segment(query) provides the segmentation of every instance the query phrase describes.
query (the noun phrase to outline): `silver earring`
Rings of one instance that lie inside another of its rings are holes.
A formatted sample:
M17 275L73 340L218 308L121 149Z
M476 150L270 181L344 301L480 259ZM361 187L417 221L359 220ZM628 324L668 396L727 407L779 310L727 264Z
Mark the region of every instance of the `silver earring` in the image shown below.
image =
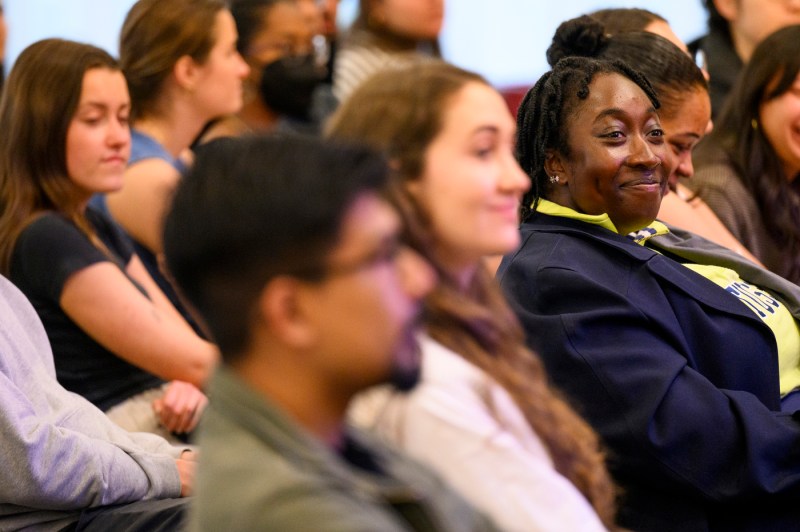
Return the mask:
M558 175L556 174L555 174L549 177L549 179L550 183L555 184L557 184L558 183L560 179Z

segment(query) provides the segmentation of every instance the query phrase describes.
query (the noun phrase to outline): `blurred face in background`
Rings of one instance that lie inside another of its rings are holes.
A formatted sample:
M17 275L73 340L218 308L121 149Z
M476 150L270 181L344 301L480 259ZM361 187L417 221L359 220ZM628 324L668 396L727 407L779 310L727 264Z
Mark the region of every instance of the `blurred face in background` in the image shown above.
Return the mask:
M236 113L241 109L243 101L243 81L251 70L238 52L236 46L238 35L234 19L229 11L222 10L217 14L214 30L214 44L203 64L197 64L198 77L195 83L195 92L198 105L208 115L209 119Z
M395 33L412 39L423 40L436 39L441 31L444 17L444 0L374 0L371 18Z
M800 3L796 0L714 0L714 4L720 14L728 21L731 34L736 51L743 61L747 62L758 44L771 33L783 27L794 24L800 24Z
M788 178L794 180L800 172L800 74L788 90L777 96L761 103L759 114L759 121L765 135L781 161ZM766 93L770 93L770 87L767 87Z
M253 70L251 77L260 75L259 71L261 67L283 57L304 55L312 52L312 39L314 34L299 4L292 0L276 2L269 10L265 11L260 30L253 38L249 48L246 52L246 59Z
M677 159L674 169L669 178L670 189L674 190L679 178L691 178L694 173L692 158L692 152L697 143L711 130L711 107L709 94L705 88L699 87L688 92L681 94L680 103L672 109L660 108L660 117L666 140L672 153Z

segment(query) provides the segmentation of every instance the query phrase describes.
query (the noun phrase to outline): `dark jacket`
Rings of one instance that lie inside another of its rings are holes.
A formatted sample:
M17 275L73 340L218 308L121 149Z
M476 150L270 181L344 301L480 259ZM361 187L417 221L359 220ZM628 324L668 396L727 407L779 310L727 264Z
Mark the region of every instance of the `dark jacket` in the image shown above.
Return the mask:
M696 56L700 50L705 56L706 68L709 74L709 90L712 106L712 118L718 118L723 110L728 96L736 82L743 67L743 62L734 49L730 36L724 32L713 28L708 34L689 43L689 50Z
M497 275L525 329L531 346L540 353L552 378L601 435L610 451L609 467L625 493L619 523L635 530L796 530L800 528L800 426L790 415L778 412L780 406L777 349L772 331L746 306L712 282L682 266L679 261L720 265L737 270L742 278L765 289L784 302L795 316L800 316L800 292L796 286L703 239L679 230L647 241L658 253L604 228L575 220L538 214L522 226L523 243L517 252L505 258Z

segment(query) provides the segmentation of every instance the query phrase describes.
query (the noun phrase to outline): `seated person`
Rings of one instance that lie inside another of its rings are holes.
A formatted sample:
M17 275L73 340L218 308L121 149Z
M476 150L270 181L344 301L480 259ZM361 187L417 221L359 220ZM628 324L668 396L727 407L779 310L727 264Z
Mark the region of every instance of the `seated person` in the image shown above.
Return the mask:
M494 276L484 266L485 256L506 253L519 246L518 202L531 184L514 159L515 123L500 94L481 76L442 62L428 61L380 72L361 84L331 118L326 132L335 139L367 142L389 153L394 165L392 193L397 204L406 206L404 220L408 241L436 267L440 282L425 299L420 346L422 371L419 385L411 392L383 387L359 395L350 410L354 423L369 429L440 473L453 487L509 531L554 530L598 531L613 528L616 490L605 467L604 458L597 436L548 384L540 359L525 347L522 330L505 301Z
M343 421L352 396L368 387L394 378L407 387L419 371L413 333L423 297L431 290L435 278L426 261L399 243L400 218L380 195L389 171L384 159L369 151L295 137L216 139L200 150L195 164L177 190L172 209L165 222L165 255L178 285L203 318L220 347L224 363L210 385L213 401L199 436L203 453L197 481L197 502L191 522L192 530L295 530L366 531L438 530L497 530L425 469L351 428ZM204 212L204 223L198 225L196 212Z
M800 509L800 423L787 412L797 410L791 399L798 382L800 288L728 250L694 235L655 221L673 164L657 112L660 105L648 80L625 64L567 56L540 79L520 106L517 152L521 166L531 178L532 189L523 199L522 246L504 258L497 275L526 331L529 344L539 352L554 382L570 396L609 448L609 468L624 491L618 522L634 530L796 530Z
M236 50L237 30L227 0L128 0L127 5L132 4L122 24L119 41L120 66L128 85L131 99L131 153L121 186L104 194L97 193L91 203L117 222L133 240L136 254L160 289L200 335L204 333L181 300L163 269L161 236L166 207L183 170L191 161L191 145L210 121L240 111L242 104L242 83L250 69Z
M87 398L127 430L155 432L168 437L193 430L207 401L201 389L217 358L216 346L200 338L174 308L144 268L126 235L104 214L87 205L93 194L120 188L131 145L129 123L130 101L124 76L111 55L94 46L58 39L46 39L28 46L17 59L6 84L10 95L0 103L0 131L11 132L0 145L0 270L27 295L45 326L54 353L57 376L63 386Z
M665 132L666 141L677 159L669 184L670 193L663 198L657 219L685 229L739 253L756 262L756 258L737 240L708 206L678 179L691 179L694 173L693 149L712 128L709 89L704 74L687 55L685 44L677 38L665 21L653 13L650 22L645 18L648 12L636 9L615 8L568 20L559 27L547 55L552 65L563 56L576 55L606 59L616 59L635 66L651 83L660 98L659 117ZM602 20L600 25L591 19Z
M685 184L707 203L725 225L769 270L800 285L800 164L800 135L798 131L800 116L800 25L792 25L781 29L767 37L756 49L729 97L729 104L718 119L718 128L698 145L695 155L697 171L695 177Z
M194 463L186 448L174 447L158 436L144 433L129 433L114 424L99 410L83 398L64 389L56 380L52 354L42 323L25 296L5 278L0 277L0 448L0 472L0 530L89 530L102 531L126 529L144 532L179 529L187 499L179 499L191 491Z
M237 49L251 69L244 83L243 106L237 114L223 118L213 123L203 135L203 142L222 136L240 135L245 133L281 130L316 133L323 115L329 114L330 110L320 108L324 103L323 92L330 93L330 86L324 86L327 70L314 54L314 34L298 0L233 0L230 7L239 35ZM311 1L313 12L320 15L315 4ZM331 108L336 102L325 105Z
M689 48L700 63L704 65L710 76L710 89L712 105L712 113L715 120L721 115L733 86L753 54L756 47L770 34L785 26L800 23L800 10L796 2L789 1L737 0L702 0L708 14L708 33L691 42Z

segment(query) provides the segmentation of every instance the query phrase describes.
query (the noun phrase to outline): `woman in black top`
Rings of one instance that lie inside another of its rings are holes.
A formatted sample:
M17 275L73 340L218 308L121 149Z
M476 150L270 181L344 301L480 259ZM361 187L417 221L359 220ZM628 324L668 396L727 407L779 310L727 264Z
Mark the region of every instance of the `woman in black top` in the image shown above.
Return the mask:
M119 189L130 151L129 98L125 80L114 59L96 47L51 38L31 45L19 56L0 104L0 129L15 134L0 138L0 268L32 301L44 324L53 348L58 378L65 387L83 395L130 430L183 433L192 430L207 401L200 389L217 358L216 347L197 336L164 297L133 252L130 241L108 218L86 206L94 193ZM125 421L125 405L144 392L148 402L140 419Z

